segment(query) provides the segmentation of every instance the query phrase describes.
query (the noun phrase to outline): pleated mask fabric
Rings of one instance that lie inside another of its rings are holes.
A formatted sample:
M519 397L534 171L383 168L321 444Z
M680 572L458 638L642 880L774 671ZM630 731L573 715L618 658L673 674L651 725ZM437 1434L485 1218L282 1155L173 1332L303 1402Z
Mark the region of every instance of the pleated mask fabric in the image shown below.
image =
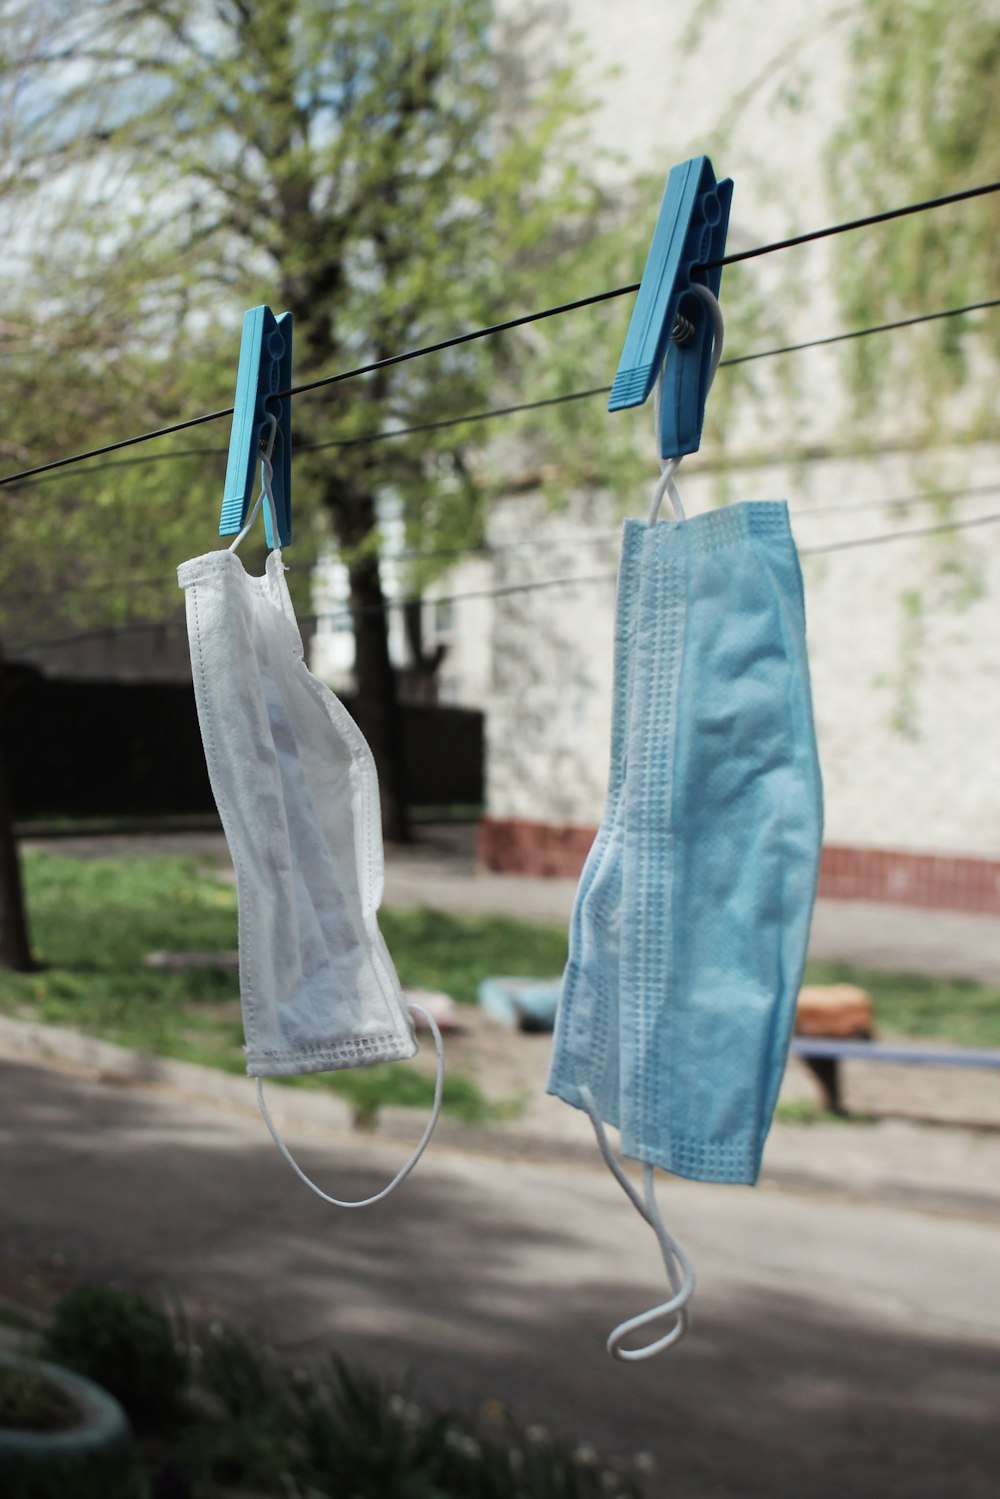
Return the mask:
M270 552L263 577L250 576L233 551L215 551L181 565L177 574L185 595L195 694L211 783L236 870L238 891L240 984L248 1073L256 1077L332 1070L412 1057L418 1048L406 1003L376 920L384 876L377 776L370 748L347 711L331 691L308 671L279 552Z
M675 1297L612 1333L608 1346L618 1357L644 1357L683 1336L694 1278L690 1263L659 1220L650 1175L642 1198L621 1173L602 1129L605 1122L619 1128L621 1155L693 1180L749 1184L756 1181L788 1053L817 884L823 825L822 789L811 702L802 580L785 503L752 501L679 521L625 522L617 598L610 777L604 815L577 890L547 1086L550 1093L589 1113L608 1164L658 1236ZM621 1334L669 1313L675 1318L674 1332L643 1350L621 1350Z

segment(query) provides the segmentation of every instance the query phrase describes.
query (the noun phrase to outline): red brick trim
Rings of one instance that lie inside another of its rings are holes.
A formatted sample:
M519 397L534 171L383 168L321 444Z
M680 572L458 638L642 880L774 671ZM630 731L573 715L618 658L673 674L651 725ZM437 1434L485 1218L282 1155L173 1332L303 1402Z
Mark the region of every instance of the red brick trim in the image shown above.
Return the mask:
M597 830L574 827L560 827L514 819L495 819L486 817L480 820L477 855L478 862L482 868L498 872L574 878L579 876Z
M861 899L929 908L942 908L1000 915L1000 861L886 850L864 849L827 845L823 849L818 893L823 897L838 899Z
M823 898L863 900L1000 915L1000 861L898 851L827 845L823 851L818 892ZM595 829L555 826L515 819L482 818L479 827L478 859L481 866L492 871L556 877L577 878L595 835Z

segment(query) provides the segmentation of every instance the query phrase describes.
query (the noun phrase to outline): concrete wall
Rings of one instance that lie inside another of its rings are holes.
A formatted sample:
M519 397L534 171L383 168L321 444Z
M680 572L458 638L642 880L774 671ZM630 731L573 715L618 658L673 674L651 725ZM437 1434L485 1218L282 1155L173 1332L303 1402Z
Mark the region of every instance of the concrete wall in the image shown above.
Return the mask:
M1000 905L1000 652L995 621L1000 582L1000 524L860 547L859 540L1000 511L1000 448L989 444L953 449L934 444L925 415L906 400L907 334L892 343L899 400L887 415L851 424L851 366L842 349L816 350L759 365L758 400L744 399L727 412L725 455L732 468L722 475L711 399L702 452L687 459L678 479L689 514L729 499L788 498L804 566L815 707L826 788L827 843L849 854L837 893L866 893L865 880L851 884L867 850L978 862L988 901ZM624 152L627 166L658 171L702 149L728 110L731 123L713 165L736 182L729 239L731 251L818 227L839 217L825 187L824 158L844 113L849 14L824 0L811 8L785 1L767 6L720 6L692 51L681 40L695 6L572 0L564 8L565 32L579 30L595 57L589 73L603 101L593 128L594 143ZM493 689L487 701L487 859L497 867L538 866L565 873L578 865L603 803L608 753L613 582L604 581L500 597L495 606ZM538 497L510 498L496 508L490 528L499 586L590 573L614 576L618 545L583 540L647 509L647 491L633 496L608 493L604 502L571 500L564 516L551 516ZM721 301L736 322L747 298L776 309L786 343L843 331L834 293L832 242L822 242L726 269ZM915 890L912 859L877 879L903 896ZM542 544L530 552L501 548L529 533ZM658 206L635 231L647 243ZM782 94L794 81L800 106L789 108ZM948 432L947 412L936 413L935 430ZM608 162L608 182L626 167ZM619 350L608 350L610 380ZM553 59L564 45L553 33ZM650 415L650 480L654 472Z
M970 521L1000 510L1000 447L955 453L942 450L922 457L917 475L910 457L896 453L877 460L815 462L805 475L776 467L747 474L736 487L739 499L788 498L804 570L814 705L826 791L828 843L1000 859L1000 660L995 604L1000 592L1000 525L907 538L902 533L941 523L935 505L888 503L929 488L929 479L968 471L985 490L953 501L954 517ZM487 804L490 817L592 829L599 820L607 776L617 533L607 530L612 506L578 500L564 515L548 515L540 498L518 497L497 508L491 529L500 586L590 575L596 581L508 594L495 600L493 690L487 701ZM693 468L679 484L689 515L711 506L713 481ZM502 550L530 530L538 546ZM646 502L642 493L630 513L642 516Z

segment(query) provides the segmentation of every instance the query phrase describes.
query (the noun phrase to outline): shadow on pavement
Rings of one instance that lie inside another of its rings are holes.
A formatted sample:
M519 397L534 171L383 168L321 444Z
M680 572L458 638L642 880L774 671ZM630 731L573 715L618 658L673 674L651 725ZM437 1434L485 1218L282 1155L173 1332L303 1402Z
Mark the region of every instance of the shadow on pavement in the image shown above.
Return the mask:
M606 1183L594 1173L563 1174L457 1155L427 1159L401 1192L371 1211L338 1213L316 1200L292 1178L257 1122L150 1090L112 1088L46 1069L0 1063L0 1229L18 1254L62 1254L81 1275L179 1297L193 1316L222 1315L255 1328L297 1362L336 1351L407 1379L414 1399L471 1409L498 1397L522 1423L539 1423L572 1441L592 1440L607 1457L649 1451L658 1465L647 1492L665 1499L904 1499L983 1499L996 1495L1000 1448L1000 1353L995 1343L932 1331L853 1306L739 1281L702 1291L691 1336L677 1353L642 1365L616 1365L603 1350L608 1329L660 1293L646 1259L640 1276L617 1240L622 1220L604 1226ZM343 1196L363 1196L391 1175L402 1150L314 1137L300 1147L308 1169Z

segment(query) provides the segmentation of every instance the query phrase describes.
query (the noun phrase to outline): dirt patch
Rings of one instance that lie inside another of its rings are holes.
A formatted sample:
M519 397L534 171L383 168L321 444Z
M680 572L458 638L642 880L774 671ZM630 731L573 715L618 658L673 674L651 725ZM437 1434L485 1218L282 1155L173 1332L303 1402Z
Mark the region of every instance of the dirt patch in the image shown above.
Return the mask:
M446 1067L454 1073L463 1075L475 1082L489 1103L502 1105L516 1104L522 1108L544 1091L552 1040L552 1035L523 1033L503 1025L487 1012L474 1006L457 1007L458 1028L444 1035ZM421 1044L420 1053L412 1064L430 1077L434 1074L436 1062L433 1046L426 1030L418 1033Z

